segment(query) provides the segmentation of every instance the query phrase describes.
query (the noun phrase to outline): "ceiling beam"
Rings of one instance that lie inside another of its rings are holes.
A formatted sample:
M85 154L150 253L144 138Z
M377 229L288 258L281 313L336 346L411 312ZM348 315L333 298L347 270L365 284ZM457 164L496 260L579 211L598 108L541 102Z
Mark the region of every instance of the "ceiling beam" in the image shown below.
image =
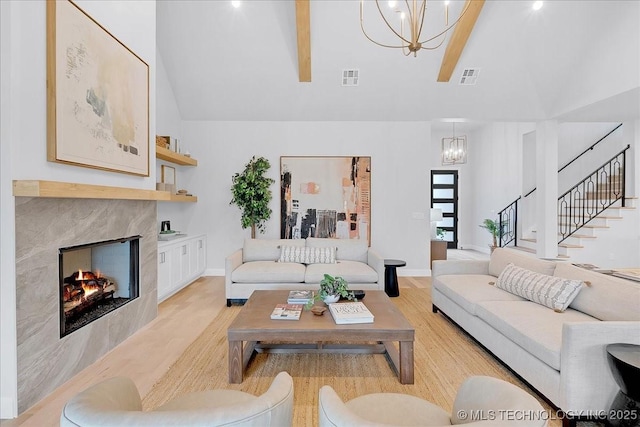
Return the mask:
M299 82L311 82L311 60L310 37L310 4L309 0L295 0L296 10L297 41L298 53L299 75Z
M486 0L467 0L463 9L468 8L457 24L446 48L437 80L439 82L449 82L450 79L457 64L468 39Z

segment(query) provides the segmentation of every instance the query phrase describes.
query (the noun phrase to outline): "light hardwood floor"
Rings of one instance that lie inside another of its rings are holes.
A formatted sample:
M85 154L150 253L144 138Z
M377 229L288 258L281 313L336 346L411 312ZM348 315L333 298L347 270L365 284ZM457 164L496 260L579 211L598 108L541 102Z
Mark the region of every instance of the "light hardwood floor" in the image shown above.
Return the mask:
M128 376L135 382L142 396L146 395L177 359L211 322L221 310L225 309L224 277L205 277L200 279L159 305L159 316L142 329L99 360L75 376L44 399L13 420L1 420L0 424L7 427L18 426L58 426L60 414L65 402L77 393L100 380L114 376ZM430 277L399 277L399 288L426 288L430 286Z
M226 305L224 290L224 277L203 277L159 305L158 317L113 350L69 380L44 399L13 420L1 420L0 424L4 427L21 426L32 426L37 427L58 426L61 411L66 401L82 390L103 379L115 376L128 376L135 382L143 397L184 351L203 331Z
M148 393L151 388L166 372L173 363L202 332L226 305L223 277L203 277L160 304L158 317L107 354L65 383L44 399L13 420L1 420L0 424L4 427L23 426L45 427L50 426L58 426L61 411L66 401L82 390L99 381L114 376L128 376L135 382L142 396ZM399 288L424 288L430 284L429 278L399 277Z

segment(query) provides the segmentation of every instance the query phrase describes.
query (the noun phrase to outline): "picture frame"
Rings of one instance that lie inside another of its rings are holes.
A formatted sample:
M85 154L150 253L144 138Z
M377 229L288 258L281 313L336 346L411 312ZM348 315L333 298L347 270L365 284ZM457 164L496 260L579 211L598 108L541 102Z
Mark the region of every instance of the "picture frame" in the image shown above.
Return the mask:
M282 156L280 160L281 210L281 239L295 239L311 237L317 237L366 240L370 247L371 239L371 157L365 156Z
M165 165L161 165L161 182L166 185L176 185L176 171L174 167L169 166Z
M68 0L60 1L46 0L47 34L47 161L148 177L150 172L149 103L149 65L74 3Z

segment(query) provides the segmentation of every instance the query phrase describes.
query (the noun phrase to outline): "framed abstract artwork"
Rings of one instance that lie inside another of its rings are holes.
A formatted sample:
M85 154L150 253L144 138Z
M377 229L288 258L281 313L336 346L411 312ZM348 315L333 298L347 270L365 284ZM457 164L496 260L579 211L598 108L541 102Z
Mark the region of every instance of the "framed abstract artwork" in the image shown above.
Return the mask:
M49 161L144 176L149 176L149 68L145 62L75 4L69 0L59 1L47 0L47 157Z
M370 243L371 205L371 158L359 156L321 156L287 157L283 156L280 160L281 198L281 239L301 239L309 237L351 239L363 239Z

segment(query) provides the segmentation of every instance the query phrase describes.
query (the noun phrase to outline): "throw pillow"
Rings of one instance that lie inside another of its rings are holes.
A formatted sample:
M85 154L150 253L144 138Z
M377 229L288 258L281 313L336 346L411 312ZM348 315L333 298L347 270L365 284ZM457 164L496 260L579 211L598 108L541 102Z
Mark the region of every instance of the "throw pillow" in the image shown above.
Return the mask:
M336 247L304 247L282 246L280 256L277 262L287 262L309 264L323 264L336 263Z
M286 246L281 246L281 250L280 255L278 262L301 263L305 263L305 251L306 247Z
M574 280L537 273L514 265L510 263L504 269L499 276L495 286L509 292L550 308L557 312L563 312L578 294L582 287L583 281L579 280Z
M331 264L336 263L336 247L306 247L306 259L304 263L309 264Z

